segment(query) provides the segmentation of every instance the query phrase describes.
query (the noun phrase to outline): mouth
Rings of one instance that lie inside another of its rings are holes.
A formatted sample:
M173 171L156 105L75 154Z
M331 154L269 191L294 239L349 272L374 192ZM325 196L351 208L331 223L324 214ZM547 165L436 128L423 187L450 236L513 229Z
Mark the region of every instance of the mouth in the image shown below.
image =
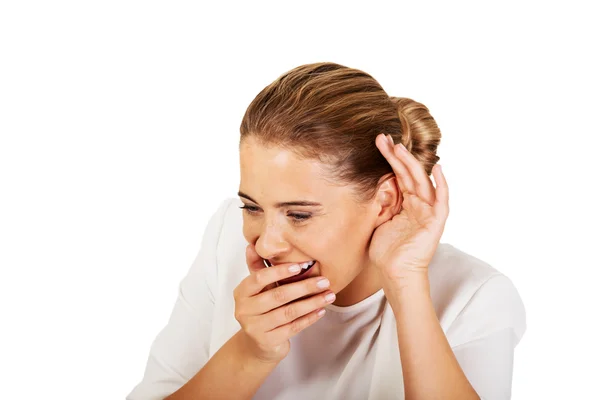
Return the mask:
M301 272L293 276L279 281L280 284L292 283L303 279L302 276L306 274L317 264L316 260L312 260L305 262L299 263L301 268ZM274 266L267 260L263 260L265 266L269 267Z
M301 264L300 265L302 269L302 271L297 275L302 275L306 273L316 264L316 260L312 260Z

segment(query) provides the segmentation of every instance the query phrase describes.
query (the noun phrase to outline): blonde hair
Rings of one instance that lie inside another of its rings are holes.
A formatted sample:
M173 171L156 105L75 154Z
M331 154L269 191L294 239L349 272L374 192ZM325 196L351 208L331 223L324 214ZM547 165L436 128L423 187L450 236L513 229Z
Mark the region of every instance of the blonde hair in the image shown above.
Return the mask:
M248 106L240 126L240 144L249 136L266 146L279 146L296 153L299 157L318 160L329 166L333 181L352 186L360 202L374 197L380 177L394 171L375 145L375 138L379 133L390 134L395 143L402 143L423 166L428 176L439 159L436 151L441 139L440 130L426 106L408 98L390 97L372 76L362 71L331 62L322 62L302 65L283 74L261 91Z

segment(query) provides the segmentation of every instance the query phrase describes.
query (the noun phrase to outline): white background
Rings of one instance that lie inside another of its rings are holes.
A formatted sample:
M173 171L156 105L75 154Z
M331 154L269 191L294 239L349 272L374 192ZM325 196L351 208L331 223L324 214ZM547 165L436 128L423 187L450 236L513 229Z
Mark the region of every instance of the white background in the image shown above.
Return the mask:
M167 321L180 283L197 253L205 224L223 198L236 196L239 182L238 137L242 114L257 93L283 72L305 63L331 60L372 74L390 95L413 98L429 106L443 133L439 154L450 188L451 210L443 240L489 263L513 279L526 305L528 329L515 354L513 399L576 399L596 396L600 332L596 320L600 299L598 287L598 188L599 32L597 14L584 2L516 2L428 3L320 2L224 3L122 1L3 1L0 5L0 336L0 393L6 399L121 399L141 380L151 342Z

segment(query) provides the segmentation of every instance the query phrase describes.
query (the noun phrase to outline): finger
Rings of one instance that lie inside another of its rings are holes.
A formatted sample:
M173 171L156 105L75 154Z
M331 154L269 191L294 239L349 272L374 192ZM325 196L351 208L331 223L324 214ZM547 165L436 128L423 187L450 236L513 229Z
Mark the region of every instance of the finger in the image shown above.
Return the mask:
M435 192L432 183L423 166L401 143L394 145L394 153L407 168L411 177L413 177L416 187L416 194L430 205L433 206L435 199Z
M261 270L255 270L240 283L237 288L237 294L243 297L248 297L253 296L261 292L269 285L281 280L298 274L302 269L298 265L298 264L287 263L267 268L263 266ZM289 269L295 266L297 269Z
M302 300L287 304L260 316L259 323L262 332L268 332L292 322L320 308L327 306L335 301L335 294L331 291L327 291Z
M397 157L394 153L393 148L387 137L385 135L381 134L376 137L376 145L391 166L396 176L398 184L403 193L415 193L413 180L408 170L404 165Z
M294 336L303 330L312 325L316 322L324 315L326 310L324 308L320 308L291 322L266 333L266 335L269 341L275 343L280 343Z
M266 313L307 295L315 294L326 290L330 284L327 278L319 276L288 284L277 287L254 296L249 304L252 308L255 315Z
M266 268L266 265L264 263L264 259L257 253L254 244L249 244L246 249L246 262L249 270L251 274L262 269ZM273 288L278 286L278 283L267 285L267 286L263 288L263 291L269 290Z
M252 273L261 269L265 268L265 264L263 262L263 258L257 253L253 244L249 244L246 248L246 261L249 271Z
M447 182L444 175L442 171L441 165L438 164L433 167L432 173L434 176L436 187L436 200L434 206L436 213L440 213L442 215L448 215L449 211L449 191Z

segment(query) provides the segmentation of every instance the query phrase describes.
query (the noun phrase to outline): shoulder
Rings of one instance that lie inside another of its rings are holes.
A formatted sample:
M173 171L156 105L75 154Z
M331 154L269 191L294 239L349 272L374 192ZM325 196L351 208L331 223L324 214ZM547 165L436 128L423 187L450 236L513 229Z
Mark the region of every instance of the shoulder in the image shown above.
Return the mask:
M446 332L453 346L467 337L471 338L479 336L484 336L490 332L508 328L512 329L518 341L525 331L525 308L517 289L511 280L504 274L484 261L464 252L449 244L441 242L429 268L431 295L440 323Z

